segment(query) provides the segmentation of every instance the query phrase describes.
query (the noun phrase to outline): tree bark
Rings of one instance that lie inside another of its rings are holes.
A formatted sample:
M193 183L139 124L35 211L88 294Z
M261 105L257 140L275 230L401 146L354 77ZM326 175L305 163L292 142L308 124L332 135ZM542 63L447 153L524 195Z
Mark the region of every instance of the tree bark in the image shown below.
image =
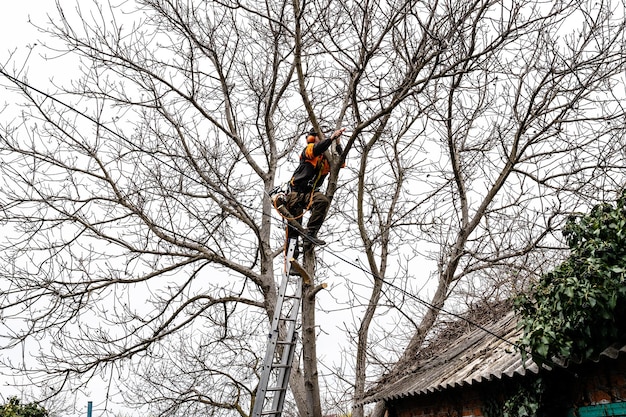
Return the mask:
M308 417L322 417L320 394L318 375L316 345L317 341L316 336L316 309L315 286L313 281L310 285L303 285L302 312L302 339L303 373L306 398L306 412ZM312 247L304 252L304 267L311 277L314 278L315 266L315 252Z

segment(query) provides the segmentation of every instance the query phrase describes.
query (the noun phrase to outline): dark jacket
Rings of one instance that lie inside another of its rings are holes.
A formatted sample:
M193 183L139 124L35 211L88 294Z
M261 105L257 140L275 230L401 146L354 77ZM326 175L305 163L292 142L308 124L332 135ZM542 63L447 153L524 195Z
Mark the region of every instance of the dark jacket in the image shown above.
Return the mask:
M321 141L316 144L312 143L307 144L306 148L301 152L299 164L294 173L290 181L291 187L293 191L306 193L310 192L314 189L318 189L323 183L330 170L330 165L323 153L331 146L334 139L328 138ZM340 148L337 149L341 152Z

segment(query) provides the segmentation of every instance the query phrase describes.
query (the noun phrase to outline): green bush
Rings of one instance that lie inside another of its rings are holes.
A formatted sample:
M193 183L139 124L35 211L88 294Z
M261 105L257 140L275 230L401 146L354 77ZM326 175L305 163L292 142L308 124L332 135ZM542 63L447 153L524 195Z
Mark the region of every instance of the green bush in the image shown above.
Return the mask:
M49 417L49 412L39 405L35 403L26 404L22 405L17 397L10 397L8 403L0 407L0 417Z
M571 253L566 261L540 279L527 294L517 297L514 305L521 317L520 324L524 328L523 347L533 353L537 360L555 358L569 358L586 359L598 353L612 343L624 338L624 320L626 293L626 198L624 194L615 204L604 203L593 208L589 214L569 217L564 234Z

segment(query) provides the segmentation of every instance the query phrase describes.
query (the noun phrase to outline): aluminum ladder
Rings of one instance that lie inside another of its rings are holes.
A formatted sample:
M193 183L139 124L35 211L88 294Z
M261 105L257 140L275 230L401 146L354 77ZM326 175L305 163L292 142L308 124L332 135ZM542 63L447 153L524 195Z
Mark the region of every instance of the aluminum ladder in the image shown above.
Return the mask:
M280 286L269 336L259 384L257 391L253 409L252 417L262 417L267 416L280 417L282 413L290 375L297 338L296 326L302 298L302 282L310 283L310 278L302 268L293 258L298 238L289 240L283 273L282 282ZM288 275L292 266L300 272L301 277Z

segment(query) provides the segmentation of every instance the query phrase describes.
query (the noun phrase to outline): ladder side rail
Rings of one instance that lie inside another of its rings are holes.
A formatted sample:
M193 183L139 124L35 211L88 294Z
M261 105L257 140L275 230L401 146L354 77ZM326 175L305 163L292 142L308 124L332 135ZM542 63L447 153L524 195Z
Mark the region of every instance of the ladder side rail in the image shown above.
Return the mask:
M278 374L276 382L276 387L281 389L274 395L271 409L276 411L275 417L279 417L282 413L283 408L291 371L295 349L297 338L297 333L295 330L297 320L300 309L300 298L294 303L290 316L290 321L285 339L293 342L283 347L287 351L284 351L281 360L281 367ZM298 279L297 291L299 295L302 293L302 280Z
M291 310L289 311L288 324L284 339L283 340L292 342L281 347L285 350L282 353L280 362L281 368L277 381L277 387L287 388L288 379L293 357L293 351L295 350L296 338L297 340L296 325L300 311L302 292L302 279L297 279L296 283L295 294L298 296L294 298L291 306Z
M291 264L288 262L286 262L283 272L282 279L277 298L274 314L272 321L272 331L278 330L279 326L279 321L281 320L282 316L283 305L289 281L289 275ZM290 260L293 256L297 243L297 239L290 239L286 257Z
M276 347L280 338L280 323L282 319L283 311L282 313L285 295L289 282L289 275L290 263L286 262L283 277L277 298L271 330L269 334L265 357L262 368L262 372L255 399L252 416L255 417L261 417L265 403L270 378L276 352ZM289 258L293 257L297 241L296 239L290 239L287 254ZM301 295L301 287L298 285L298 295ZM282 348L289 347L293 351L293 346L287 345ZM290 328L296 323L291 320ZM293 316L293 305L290 316ZM299 305L295 308L299 311ZM284 340L293 340L288 338Z
M273 398L271 410L275 410L274 417L281 417L287 392L288 384L291 371L295 349L295 345L297 338L297 331L294 335L293 344L286 357L286 361L290 365L280 370L279 380L281 381L281 385L282 389L277 392Z
M280 338L280 325L283 305L285 288L287 287L288 276L285 274L277 299L271 331L268 336L268 340L262 368L261 376L258 387L253 412L253 417L260 417L264 404L267 393L267 389L271 375L272 363L273 363L277 345Z
M291 343L288 343L284 346L282 348L287 350L288 353L295 348L296 338L295 339L296 332L295 330L301 303L299 299L293 301L292 309L290 313L288 326L283 340L287 341L291 341ZM283 353L280 364L283 368L287 365L291 364L287 356ZM300 293L302 290L302 284L301 280L298 280L297 291Z
M262 371L258 386L254 404L253 413L253 417L260 417L261 413L263 409L270 377L271 375L272 362L274 357L277 343L278 332L272 332L269 336L269 340L262 368Z

